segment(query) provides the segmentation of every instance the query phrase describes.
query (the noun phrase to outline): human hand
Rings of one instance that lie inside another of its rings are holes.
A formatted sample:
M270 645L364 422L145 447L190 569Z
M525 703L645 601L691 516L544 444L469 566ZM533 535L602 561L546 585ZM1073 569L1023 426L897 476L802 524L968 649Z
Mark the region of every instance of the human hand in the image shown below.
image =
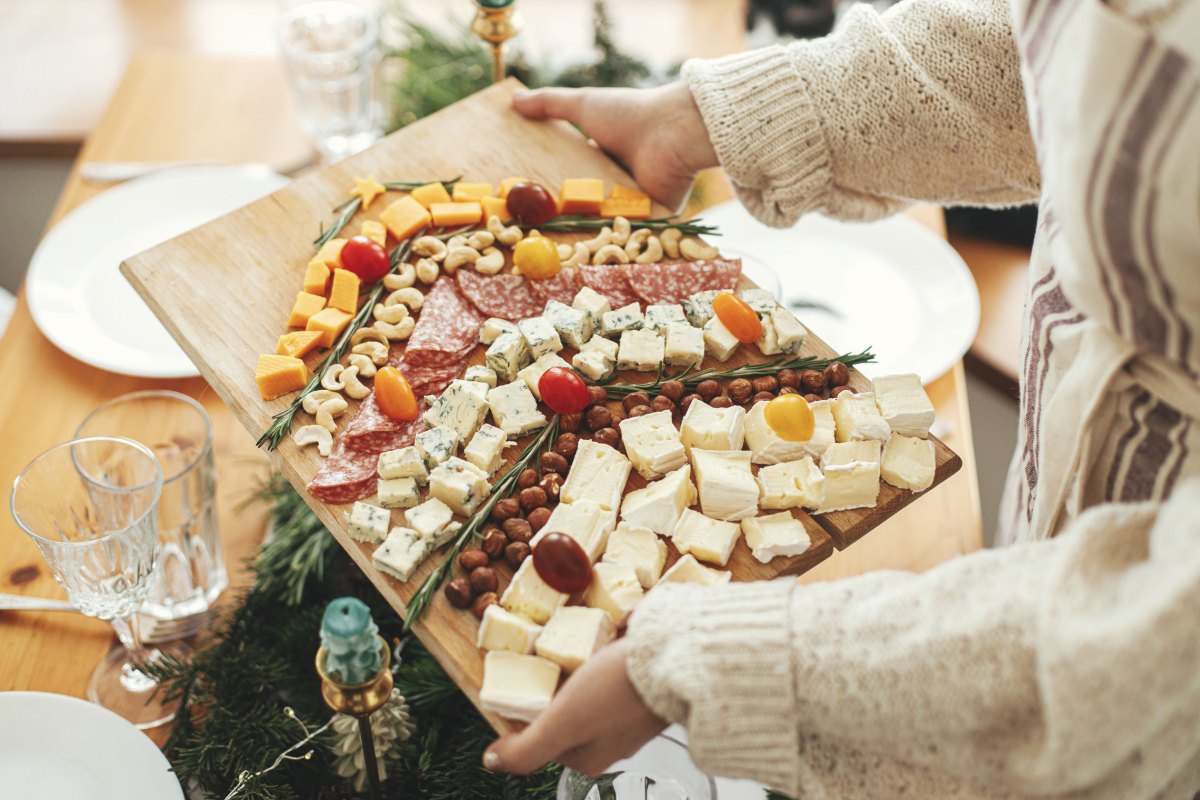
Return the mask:
M677 211L686 199L694 178L700 170L719 164L701 116L689 89L682 81L652 89L547 89L519 93L514 98L514 108L530 119L558 118L577 124L604 150L625 166L643 190L673 211Z
M566 681L548 709L521 732L503 735L484 753L483 764L488 770L527 774L552 761L593 776L600 774L613 763L634 753L668 725L654 714L640 698L629 679L626 666L628 648L622 639L599 651Z

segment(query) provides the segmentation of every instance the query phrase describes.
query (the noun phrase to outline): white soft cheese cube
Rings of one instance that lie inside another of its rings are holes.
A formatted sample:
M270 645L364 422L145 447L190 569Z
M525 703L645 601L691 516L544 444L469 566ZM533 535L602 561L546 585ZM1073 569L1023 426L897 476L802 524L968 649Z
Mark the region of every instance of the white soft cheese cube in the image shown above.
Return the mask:
M422 485L428 481L428 470L423 457L414 445L401 448L383 452L379 454L377 471L380 478L388 479L403 478L407 477L412 478Z
M615 363L619 352L619 346L617 342L600 336L593 336L580 350L580 352L590 353L594 352Z
M631 564L635 569L640 583L644 589L650 589L662 575L667 555L667 548L665 543L653 530L624 522L610 534L602 560L606 562Z
M606 510L615 511L620 508L620 503L632 466L629 459L610 446L586 438L579 441L569 472L560 490L560 501L570 503L585 499L593 500Z
M431 552L430 542L422 538L414 531L408 528L396 527L391 530L383 544L376 549L372 557L373 564L381 571L403 582L408 581L414 572Z
M377 486L377 499L380 506L387 509L404 509L416 506L420 501L420 489L415 479L410 477L403 477L391 479L379 479Z
M736 350L740 342L723 324L719 319L714 316L703 326L703 334L707 353L721 362L726 361Z
M616 362L603 356L599 351L577 352L572 359L572 365L578 372L595 382L605 381L614 374Z
M480 332L480 343L489 345L495 341L502 334L508 332L518 332L516 324L500 318L493 317L486 320L481 327Z
M935 418L935 411L931 401L925 392L920 378L915 374L899 374L878 377L873 380L875 399L878 410L893 432L909 437L926 438Z
M801 507L815 509L822 505L824 498L824 476L811 457L805 457L799 460L760 468L757 477L760 488L760 507L764 509L785 509Z
M757 313L761 316L769 314L772 310L778 306L776 299L773 293L767 290L759 288L742 290L738 292L738 296Z
M822 458L822 466L837 465L844 465L856 462L873 462L877 463L881 462L882 443L877 440L860 440L858 441L836 443L828 448Z
M515 381L517 372L532 361L532 355L524 338L518 330L502 332L490 345L485 353L485 365L495 371L499 378L507 382Z
M791 311L778 305L771 311L770 320L774 330L777 346L782 352L794 354L800 350L806 341L808 332Z
M885 443L892 433L890 427L880 414L875 402L874 393L862 393L842 392L832 402L832 410L836 428L836 442L845 442L863 440L877 440Z
M637 417L629 417L620 422L621 438L629 460L641 476L649 480L658 477L686 464L687 457L679 432L674 425L671 411L664 410Z
M746 451L714 451L692 448L690 454L693 472L698 490L701 508L704 514L718 520L734 521L756 515L758 510L759 488L751 469L751 454Z
M445 426L437 426L418 433L415 437L415 447L424 460L427 470L431 470L445 461L455 453L461 440L457 432Z
M430 427L443 426L450 428L458 434L460 441L468 441L483 421L488 409L487 396L489 390L488 386L480 382L457 379L452 382L424 414L423 418Z
M653 331L662 336L666 336L668 330L673 326L692 327L685 314L681 304L656 304L647 307L644 318L644 327Z
M547 353L538 358L531 364L518 372L518 377L525 382L536 399L541 400L540 388L539 384L542 376L551 368L558 367L570 370L572 366L556 353Z
M730 571L716 570L702 565L691 554L685 554L680 558L665 572L658 584L675 583L695 584L709 586L729 583L733 577Z
M621 308L605 312L601 318L600 335L610 338L616 338L626 331L640 329L644 326L644 318L638 303L632 303Z
M742 450L745 434L745 410L739 406L731 406L727 408L715 408L698 399L691 403L683 417L681 425L681 438L684 446L689 449L695 447L707 450Z
M524 382L511 382L489 390L487 397L487 403L497 427L510 436L522 436L546 425L546 417L538 410L536 398Z
M475 381L486 384L490 388L494 388L498 382L497 372L489 367L482 365L473 365L468 367L464 375L465 380Z
M825 478L825 496L818 513L876 506L881 475L880 454L880 443L876 440L859 441L833 444L829 447L822 459L822 471Z
M610 615L605 610L580 606L565 606L558 609L545 626L535 645L537 655L559 664L565 672L569 673L581 666L598 650L615 639L616 628Z
M706 351L703 330L688 326L673 326L667 330L664 349L664 362L670 366L691 367L698 367L703 360Z
M696 328L702 328L714 317L713 300L721 291L717 290L706 290L692 295L687 299L683 301L685 315L691 325Z
M540 625L544 625L558 608L565 604L568 596L555 590L546 584L537 573L532 558L526 558L513 576L508 586L500 597L500 605L511 612L522 615Z
M584 601L587 606L601 609L608 613L616 627L623 627L629 616L645 594L639 580L636 568L630 564L601 562L593 566L593 579L584 596Z
M760 401L752 406L745 419L745 444L751 450L753 464L777 464L801 459L808 456L819 458L835 440L835 425L832 413L832 401L824 400L809 404L814 417L814 432L809 440L801 442L787 441L778 436L766 422L764 413L768 401Z
M532 356L536 360L546 355L558 352L563 347L561 339L551 322L544 317L531 317L518 321L518 328L524 338Z
M600 294L590 287L584 286L575 296L572 303L572 307L586 314L590 324L589 339L599 334L601 328L603 314L611 310L611 306L607 298Z
M805 526L788 511L776 514L746 519L741 522L747 545L755 559L764 564L779 556L795 556L806 552L811 545L811 540Z
M453 456L430 473L429 492L431 497L441 501L455 513L467 517L474 513L490 492L488 473L467 461Z
M662 366L664 355L664 338L650 329L625 330L620 336L619 352L616 365L618 370L638 371L645 372L656 371Z
M621 504L621 518L630 525L639 526L664 535L670 534L683 510L696 501L697 492L691 481L691 468L689 464L684 465L670 472L660 480L650 482L644 487L626 494Z
M479 695L480 705L484 710L508 719L531 722L550 705L561 675L561 668L553 662L533 655L525 655L498 650L488 652L484 660L483 678Z
M607 545L608 535L612 528L609 512L591 499L581 499L574 502L560 502L553 509L546 523L531 540L530 545L535 547L540 540L552 532L565 534L579 543L592 562L596 561Z
M762 354L768 356L778 355L782 350L779 345L776 331L772 323L770 311L764 314L760 314L761 330L760 336L755 340L755 344Z
M726 565L741 534L741 529L737 523L713 519L690 509L685 509L671 534L671 539L681 554L690 554L702 561L722 566Z
M884 449L881 466L881 475L884 480L894 486L916 492L924 491L932 486L936 469L936 459L933 441L893 433Z
M478 430L464 449L463 454L465 460L482 470L489 478L498 470L502 462L503 451L508 442L507 434L498 427L484 423Z
M376 543L384 541L391 526L391 513L387 509L368 503L360 501L354 504L348 516L347 534L356 541Z
M431 497L422 503L404 512L406 525L417 533L421 538L433 541L452 520L453 513L449 507L439 499Z
M552 325L564 344L577 350L591 338L593 328L589 315L583 311L555 300L549 300L542 314Z
M499 605L489 605L485 611L477 635L477 647L489 651L505 651L526 655L533 652L535 643L542 630L541 626L522 616L511 612Z

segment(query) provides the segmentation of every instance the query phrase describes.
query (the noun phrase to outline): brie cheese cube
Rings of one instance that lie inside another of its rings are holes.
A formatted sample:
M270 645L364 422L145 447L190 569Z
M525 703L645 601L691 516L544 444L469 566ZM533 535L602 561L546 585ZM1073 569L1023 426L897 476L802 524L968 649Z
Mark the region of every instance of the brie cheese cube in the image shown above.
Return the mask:
M929 488L933 482L936 468L935 449L932 441L893 433L884 450L882 458L881 477L891 485L916 492L921 492Z
M597 292L590 287L584 286L575 296L572 303L572 307L583 312L587 317L590 326L589 339L599 334L601 328L603 314L611 310L611 306L607 298Z
M520 654L497 650L488 652L485 656L483 678L479 696L481 708L504 718L527 722L531 722L550 705L561 674L561 668L555 663L537 656Z
M599 336L594 336L585 343L580 352L590 353L594 352L615 363L619 352L619 345L615 341Z
M394 527L381 546L376 549L372 557L373 564L382 572L404 582L410 579L415 571L431 552L429 541L422 538L409 528Z
M804 524L792 516L789 511L776 514L746 519L741 524L747 544L753 556L760 562L765 564L779 556L795 556L806 552L811 545L811 541Z
M551 300L546 303L543 315L552 325L564 344L577 350L592 337L592 321L586 312L555 300Z
M771 312L770 321L775 333L777 346L782 352L794 354L801 349L806 340L808 332L791 311L781 306L777 306Z
M536 399L541 400L539 384L541 377L545 372L554 367L562 367L570 370L571 365L555 353L548 353L539 357L531 364L518 372L518 377L525 382Z
M498 427L485 423L477 431L463 452L465 460L483 471L489 478L495 473L502 463L503 450L508 443L507 434Z
M638 303L632 303L621 308L605 312L601 318L600 334L605 337L614 338L626 331L641 329L645 322Z
M646 487L627 493L621 503L621 518L627 524L641 527L668 536L674 528L683 510L695 502L698 493L691 481L691 467L686 463L660 480L649 483Z
M761 329L761 335L755 340L755 344L763 355L776 355L782 352L778 342L777 334L771 320L771 314L760 315Z
M882 376L873 380L875 397L878 410L893 432L909 437L926 438L935 417L934 407L924 390L920 378L914 374Z
M594 382L604 381L613 375L615 368L615 361L604 357L599 351L578 352L572 359L572 366L578 371Z
M584 499L573 502L561 502L555 506L546 523L530 541L531 547L535 547L539 541L551 532L563 533L578 542L593 563L606 548L609 533L612 529L610 513L592 500Z
M703 330L688 326L672 326L666 333L664 356L665 363L672 366L698 367L703 360L706 351Z
M386 509L367 503L359 501L354 504L348 516L347 534L356 541L376 543L384 541L391 525L391 513Z
M620 422L621 438L629 460L641 476L649 480L658 477L686 464L687 456L678 431L674 426L671 411L664 410L637 417L629 417Z
M511 382L490 390L487 395L487 402L496 425L508 435L520 436L547 425L546 417L538 410L535 397L524 382Z
M824 400L809 404L814 417L814 433L808 441L800 442L787 441L778 436L766 422L764 412L768 401L760 401L754 405L745 418L745 441L752 454L752 462L758 464L775 464L802 459L808 455L818 459L835 440L835 424L832 412L832 401Z
M567 477L560 490L560 502L571 503L586 499L594 501L607 511L615 511L619 509L626 482L632 469L629 459L610 446L598 443L588 438L580 441Z
M802 507L816 509L822 505L824 498L824 476L811 457L807 456L799 460L760 468L757 475L760 491L760 507L764 509L785 509Z
M741 342L714 316L703 326L703 333L707 353L721 362L727 361Z
M666 336L668 329L674 326L692 327L684 313L682 305L678 304L670 304L668 305L651 305L646 308L644 327L657 333L662 336Z
M836 442L845 442L861 440L877 440L884 443L890 437L891 431L888 424L879 413L873 393L858 393L844 392L833 400L833 415L836 426Z
M460 441L468 441L485 418L488 408L487 402L488 386L480 382L457 379L452 381L448 387L424 414L423 418L430 427L445 426L458 433Z
M526 558L517 570L500 599L500 605L511 612L522 615L540 625L544 625L558 608L565 604L568 596L549 587L536 572L532 558Z
M880 443L875 439L854 442L836 443L828 448L822 459L822 469L825 479L825 498L817 513L866 507L874 507L877 501L881 473L880 456Z
M778 305L774 294L767 290L759 288L748 289L738 292L738 296L757 313L761 316L768 316Z
M436 426L415 435L415 447L425 462L427 469L431 470L454 454L460 441L460 437L456 431L444 426Z
M602 609L577 606L565 606L558 609L545 626L535 645L537 655L559 664L565 672L570 673L579 667L601 648L615 639L616 629L611 616Z
M439 500L455 513L469 518L488 495L490 491L487 472L472 464L456 457L452 457L440 465L430 474L429 491L431 498Z
M720 291L716 290L706 290L692 295L687 299L683 301L685 315L691 325L696 328L703 328L714 316L712 301Z
M617 364L617 369L643 372L656 371L661 367L664 356L664 338L650 329L628 330L621 334Z
M497 374L499 378L507 382L515 381L518 371L532 361L532 356L524 338L519 331L506 331L496 338L488 348L485 354L485 364Z
M739 406L732 406L728 408L715 408L698 399L690 404L681 422L681 438L684 446L690 450L693 447L708 450L742 450L745 434L745 410Z
M518 321L518 328L524 338L532 356L536 360L545 355L555 353L562 349L562 342L552 323L544 317L532 317Z
M439 499L431 497L422 503L404 512L406 525L414 531L421 538L432 542L451 523L453 514L450 508Z
M687 583L711 586L729 583L733 577L731 572L712 569L701 565L691 554L685 554L680 558L665 572L658 584L671 583Z
M857 462L872 462L879 463L881 459L882 445L878 440L863 440L851 442L836 443L828 448L822 459L822 465L845 465Z
M644 589L650 589L662 575L667 555L666 543L652 530L624 522L610 535L603 557L603 562L629 564L635 568L639 582Z
M423 485L428 480L428 471L424 459L415 446L408 446L403 448L382 452L378 458L378 474L380 478L391 479L409 477Z
M480 342L483 344L491 344L502 334L506 332L518 332L517 325L507 320L493 317L486 320L481 327L480 334Z
M737 523L713 519L689 509L685 509L671 534L671 539L681 554L690 554L700 560L722 566L726 565L741 534L741 529Z
M413 507L420 502L420 491L416 480L410 476L392 479L379 479L377 487L377 498L380 506L387 509L404 509Z
M751 454L746 451L714 451L692 448L690 455L699 495L701 509L706 516L719 520L734 521L756 515L758 510L759 488L751 469Z
M644 594L635 566L623 563L611 563L601 562L593 566L593 579L584 596L584 601L587 606L601 609L608 613L616 627L623 627L634 607L641 601Z
M464 379L470 381L475 381L486 384L490 388L494 388L498 382L497 372L489 367L482 365L473 365L467 368Z
M520 615L511 612L498 605L493 605L486 607L477 636L477 647L489 651L505 651L526 655L533 652L535 642L542 631L542 627Z

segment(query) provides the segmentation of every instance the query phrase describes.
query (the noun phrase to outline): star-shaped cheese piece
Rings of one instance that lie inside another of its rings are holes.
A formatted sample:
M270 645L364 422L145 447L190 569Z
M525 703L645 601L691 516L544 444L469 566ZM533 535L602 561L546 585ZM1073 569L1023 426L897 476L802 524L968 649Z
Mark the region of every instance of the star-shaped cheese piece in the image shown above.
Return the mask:
M354 187L351 192L351 196L358 196L361 200L361 206L362 210L368 209L374 199L386 191L386 187L379 183L373 175L370 175L365 178L354 177Z

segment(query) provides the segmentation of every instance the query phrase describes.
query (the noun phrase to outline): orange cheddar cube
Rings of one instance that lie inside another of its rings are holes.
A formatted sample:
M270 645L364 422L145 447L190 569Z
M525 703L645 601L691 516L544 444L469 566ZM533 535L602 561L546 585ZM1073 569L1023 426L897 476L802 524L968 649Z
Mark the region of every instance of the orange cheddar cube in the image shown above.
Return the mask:
M466 202L479 201L481 198L493 195L493 188L491 184L485 183L468 183L458 182L453 186L452 198L454 202Z
M434 226L453 227L478 224L481 220L483 212L481 204L477 202L464 202L460 203L444 203L434 204L431 210Z
M326 263L315 258L307 265L303 283L303 288L305 293L324 296L327 290L330 273L330 268Z
M479 200L483 210L483 216L484 222L493 216L497 216L502 222L507 221L510 217L507 207L506 200L495 197L484 197Z
M361 284L361 280L356 274L345 269L334 270L332 283L329 294L328 307L341 310L353 314L358 310L358 300Z
M425 208L428 209L435 203L446 203L451 202L451 198L449 194L442 183L438 182L427 184L412 190L409 196Z
M381 222L374 220L365 220L361 225L359 235L363 236L376 242L382 246L386 247L387 241L387 229Z
M649 195L638 189L624 186L615 183L610 194L610 199L616 199L620 198L631 199L649 199Z
M263 400L271 400L294 391L298 391L306 385L309 379L309 372L303 361L296 357L274 354L264 354L259 356L255 376Z
M562 214L590 214L599 212L605 198L604 187L604 181L600 179L567 179L562 182L560 205Z
M297 358L302 358L317 347L321 335L319 331L294 331L283 335L278 339L276 354Z
M601 206L599 213L601 217L611 218L622 216L628 219L645 219L649 217L651 212L651 201L649 197L639 198L617 197L613 196L605 200Z
M325 307L326 301L324 296L306 292L301 292L297 294L295 302L286 325L292 328L304 328L312 316L318 313Z
M506 199L513 185L523 182L529 182L529 178L515 177L510 177L501 181L497 195L498 199Z
M318 312L307 320L306 330L320 332L321 336L317 343L320 347L331 348L337 339L347 326L353 317L351 313L335 308L329 307Z
M341 266L341 262L340 258L342 249L346 243L346 239L336 238L330 240L323 245L315 256L313 260L318 260L328 265L330 269L335 269Z
M408 239L430 223L430 213L428 209L410 195L400 198L389 205L380 216L380 220L395 239L400 240Z

